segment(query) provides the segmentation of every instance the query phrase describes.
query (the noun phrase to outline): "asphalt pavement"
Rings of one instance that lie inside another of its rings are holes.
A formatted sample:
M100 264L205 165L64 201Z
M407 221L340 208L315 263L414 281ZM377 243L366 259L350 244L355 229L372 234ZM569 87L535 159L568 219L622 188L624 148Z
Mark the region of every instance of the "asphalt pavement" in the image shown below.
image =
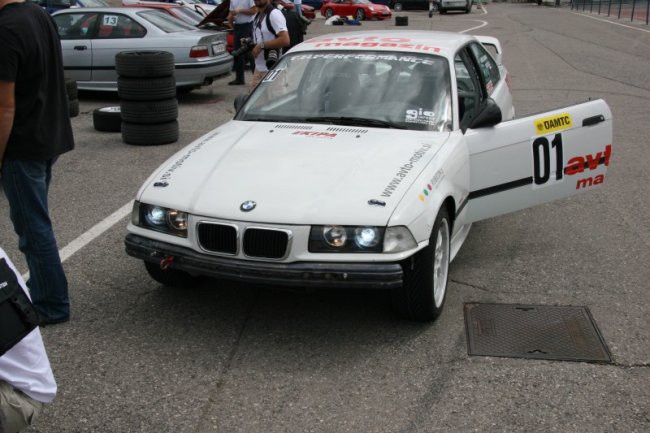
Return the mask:
M647 185L650 148L647 137L650 94L650 29L646 26L590 17L565 8L539 7L533 3L515 4L495 3L467 14L434 15L430 20L425 12L405 12L411 29L451 30L499 37L504 49L504 61L512 76L514 103L519 117L596 98L605 98L614 115L613 155L603 188L476 224L451 267L446 309L435 324L417 324L394 317L386 295L371 290L297 291L208 280L192 290L166 289L149 278L142 263L125 255L123 242L127 218L119 211L113 220L105 220L133 199L142 182L163 161L196 138L233 117L233 100L243 88L227 86L230 76L179 98L180 140L175 144L149 147L125 146L119 134L96 132L92 126L92 110L120 103L115 94L80 92L81 114L73 120L77 148L57 161L50 196L51 214L60 247L70 253L64 264L70 283L72 321L41 329L60 392L30 431L46 433L107 432L379 432L650 432L650 377L649 366L650 196ZM482 302L588 306L614 358L612 365L468 356L462 305L467 302ZM8 217L7 201L0 192L0 244L24 273L27 269ZM394 21L364 22L361 27L326 27L321 17L309 27L309 36L360 29L394 29Z

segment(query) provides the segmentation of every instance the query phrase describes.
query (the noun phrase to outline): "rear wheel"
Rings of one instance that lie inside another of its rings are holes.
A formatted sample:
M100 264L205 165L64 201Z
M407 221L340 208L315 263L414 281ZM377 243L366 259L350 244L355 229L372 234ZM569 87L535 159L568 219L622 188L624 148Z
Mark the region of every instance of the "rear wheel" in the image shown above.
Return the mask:
M179 270L170 268L162 269L159 264L144 261L144 264L147 271L152 278L159 283L165 286L175 288L188 288L196 285L198 278L193 276L186 272Z
M446 207L442 207L437 216L428 246L416 254L412 259L405 261L403 265L404 279L403 287L393 291L393 304L400 315L412 320L423 321L433 321L441 314L446 296L448 280L448 272L450 256L450 241L451 225Z
M361 21L363 21L365 18L365 11L362 9L357 9L355 16L356 20Z
M331 18L334 14L332 9L331 8L327 8L325 11L325 17L327 18Z

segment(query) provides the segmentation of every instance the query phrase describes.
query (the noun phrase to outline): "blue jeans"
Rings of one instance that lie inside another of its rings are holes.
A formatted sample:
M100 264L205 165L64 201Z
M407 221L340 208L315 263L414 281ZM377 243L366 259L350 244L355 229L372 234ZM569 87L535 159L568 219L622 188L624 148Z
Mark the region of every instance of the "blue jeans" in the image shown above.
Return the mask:
M43 320L59 320L69 316L68 284L61 262L49 215L47 198L51 177L51 171L54 160L43 161L8 159L4 160L2 176L4 190L10 206L10 216L19 240L19 248L25 255L30 274L27 284L35 308Z

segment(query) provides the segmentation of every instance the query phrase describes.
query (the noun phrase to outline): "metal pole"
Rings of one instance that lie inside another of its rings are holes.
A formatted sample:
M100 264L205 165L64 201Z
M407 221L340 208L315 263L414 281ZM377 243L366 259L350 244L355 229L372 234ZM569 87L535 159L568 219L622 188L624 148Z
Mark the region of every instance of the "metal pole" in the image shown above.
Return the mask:
M608 16L609 18L611 11L611 6L612 0L609 0L608 9L607 17Z
M591 0L590 3L590 13L594 12L593 11L593 0Z
M601 13L601 6L602 2L603 1L599 0L598 5L598 15L602 14Z
M622 0L618 0L619 2L619 4L618 17L616 18L620 19L621 15L622 4Z
M635 7L636 0L634 0L632 1L632 5L631 22L633 22L634 21Z
M646 5L646 25L650 24L649 23L650 7L650 0L647 0Z

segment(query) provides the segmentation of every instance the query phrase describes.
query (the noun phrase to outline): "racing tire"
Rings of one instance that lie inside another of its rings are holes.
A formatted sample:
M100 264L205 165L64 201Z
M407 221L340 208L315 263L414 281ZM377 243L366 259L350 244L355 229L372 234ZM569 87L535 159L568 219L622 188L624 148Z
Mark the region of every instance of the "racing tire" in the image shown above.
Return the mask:
M93 125L96 130L103 132L121 132L121 111L120 106L111 106L109 107L104 107L93 110Z
M363 21L365 18L365 13L363 9L357 9L356 13L355 14L355 19L359 21Z
M433 6L432 4L430 11L433 13L434 13L438 12L439 8L438 4L435 2L433 2Z
M396 16L395 19L395 25L398 26L408 26L408 16Z
M178 121L174 121L152 125L153 124L145 124L131 123L122 121L121 128L123 142L127 144L144 146L170 144L177 141L179 136L179 126Z
M173 76L146 79L138 78L119 77L117 82L118 86L118 94L121 100L142 101L153 101L174 98L176 95L176 82Z
M143 124L158 124L173 121L178 118L178 102L176 98L171 99L155 101L137 101L121 100L121 119L125 122Z
M433 321L438 318L442 311L446 296L448 281L448 273L450 257L450 244L451 224L446 207L442 206L436 218L429 245L402 264L404 274L403 287L393 290L392 295L394 307L400 315L411 320L426 322Z
M69 117L74 117L78 116L80 112L79 105L79 99L69 100L68 105L69 113Z
M143 78L166 77L174 74L175 67L173 54L165 51L124 51L116 54L115 60L117 73L120 77Z
M327 8L325 11L325 18L327 19L331 18L334 14L332 9L331 8Z
M71 101L78 99L78 89L76 81L71 79L65 79L65 85L67 96L68 96L68 100Z
M393 8L395 12L401 12L403 9L403 5L400 3L398 2L394 4Z
M164 286L174 288L187 288L195 286L198 280L199 279L186 272L176 269L171 268L161 269L160 264L145 261L144 263L147 271L151 278Z

